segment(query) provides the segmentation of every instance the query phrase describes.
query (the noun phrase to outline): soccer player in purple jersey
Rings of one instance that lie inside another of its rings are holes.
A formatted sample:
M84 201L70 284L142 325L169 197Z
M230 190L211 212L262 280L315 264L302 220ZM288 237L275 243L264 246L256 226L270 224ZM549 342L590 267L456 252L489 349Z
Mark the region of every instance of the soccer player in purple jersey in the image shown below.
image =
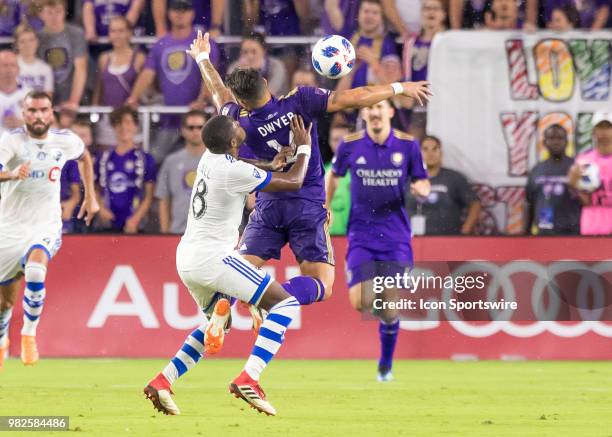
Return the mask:
M338 184L338 178L351 171L351 207L348 226L347 278L351 305L358 311L372 311L372 282L375 277L394 276L398 273L402 274L413 262L410 222L405 209L404 188L408 184L415 195L426 197L431 189L418 144L411 136L391 128L391 120L395 112L389 101L385 100L363 109L361 114L366 123L366 130L346 136L339 146L326 181L327 204L331 201ZM399 329L398 311L387 308L374 313L380 320L381 357L379 361L378 381L390 381L393 354ZM396 290L383 290L382 299L393 299Z
M237 120L246 133L245 146L258 159L249 161L264 169L281 150L285 150L293 144L289 120L299 114L307 124L315 122L323 113L370 106L397 94L414 98L420 103L426 102L431 94L427 82L407 82L388 85L370 86L336 92L314 87L298 87L286 96L277 98L270 94L266 81L259 72L249 69L237 69L226 78L227 88L209 59L211 47L208 34L203 35L199 32L189 51L199 66L204 82L220 112ZM251 263L260 268L270 258L279 259L282 247L288 242L297 259L303 276L289 281L283 285L303 305L327 299L331 295L334 278L334 266L333 251L327 229L328 213L325 202L323 162L320 155L315 125L312 131L312 156L303 186L299 191L288 193L258 193L255 209L245 230L240 245L240 253ZM290 158L286 169L290 168L293 158Z

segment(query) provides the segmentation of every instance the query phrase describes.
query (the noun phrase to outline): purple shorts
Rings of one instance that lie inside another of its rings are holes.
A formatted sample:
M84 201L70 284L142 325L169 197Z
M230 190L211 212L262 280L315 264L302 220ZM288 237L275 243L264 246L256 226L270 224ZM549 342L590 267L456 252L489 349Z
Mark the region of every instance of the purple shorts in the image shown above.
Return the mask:
M334 265L334 256L327 224L327 211L321 203L304 199L293 199L257 201L255 209L250 216L239 245L239 252L243 255L253 255L266 260L271 259L280 259L281 250L288 242L298 262L308 261L313 262L322 262Z
M413 261L412 250L410 244L394 245L384 250L377 249L358 244L351 244L350 241L346 260L347 280L349 288L359 283L378 277L393 276L404 273L407 267L412 267Z

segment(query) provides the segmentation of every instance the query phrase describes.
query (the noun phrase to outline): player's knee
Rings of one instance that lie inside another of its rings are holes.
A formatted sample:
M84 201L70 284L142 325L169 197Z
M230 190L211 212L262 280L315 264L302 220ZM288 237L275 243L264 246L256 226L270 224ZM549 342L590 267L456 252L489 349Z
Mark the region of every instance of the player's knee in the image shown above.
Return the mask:
M359 311L363 311L363 305L361 293L361 287L358 285L350 288L349 293L349 301L351 305L355 310Z

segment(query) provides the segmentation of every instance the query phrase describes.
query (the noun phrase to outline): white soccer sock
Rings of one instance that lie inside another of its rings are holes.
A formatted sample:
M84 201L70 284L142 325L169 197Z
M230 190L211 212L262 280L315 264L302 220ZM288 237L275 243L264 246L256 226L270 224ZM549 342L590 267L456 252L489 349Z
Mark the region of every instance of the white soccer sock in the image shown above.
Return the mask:
M24 314L23 317L23 327L21 331L21 335L35 336L37 327L43 308L45 294L45 286L44 284L47 270L45 265L34 262L28 262L25 266L25 275L26 287L24 292L23 305Z
M12 307L0 312L0 346L4 347L5 343L8 338L8 334L10 321L12 314Z
M162 372L171 385L180 377L196 365L204 353L204 339L207 322L206 322L194 330L186 339L183 345L172 360L167 365Z
M284 334L292 320L298 315L300 307L299 303L295 297L291 296L272 307L268 315L262 324L260 328L258 336L251 354L246 363L244 369L251 378L258 381L261 373L278 351L284 339Z

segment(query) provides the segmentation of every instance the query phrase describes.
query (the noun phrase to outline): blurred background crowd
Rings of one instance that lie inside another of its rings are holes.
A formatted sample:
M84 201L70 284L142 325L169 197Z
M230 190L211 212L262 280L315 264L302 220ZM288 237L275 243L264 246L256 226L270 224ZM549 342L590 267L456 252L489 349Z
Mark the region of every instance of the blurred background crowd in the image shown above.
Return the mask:
M242 66L261 70L274 94L280 96L301 85L340 89L405 80L426 80L430 47L435 34L452 29L535 31L542 28L564 33L573 29L598 30L611 28L611 0L207 0L0 0L0 132L20 126L20 102L30 89L47 90L53 97L59 127L74 129L94 155L97 187L102 209L92 230L74 217L82 194L76 164L66 166L62 175L64 232L182 233L186 223L186 211L199 157L205 151L199 132L215 110L195 63L185 52L199 28L209 32L213 39L212 60L222 75ZM443 166L443 144L426 132L427 108L396 100L393 126L418 138L433 183L447 186L433 202L419 203L407 195L407 211L428 216L426 234L473 234L481 205L466 177ZM357 63L351 74L337 81L325 80L311 70L310 49L319 36L339 33L352 41L357 53ZM532 225L545 206L539 205L537 177L529 177L527 189L528 233L575 234L579 232L580 200L568 194L550 229L534 230ZM343 136L364 126L357 113L341 113L320 121L318 129L326 170ZM350 207L349 180L343 180L332 204L332 235L344 235ZM545 134L545 146L560 157L567 144L567 135L555 128ZM612 142L612 120L604 117L593 128L601 143ZM564 165L564 175L572 164Z

